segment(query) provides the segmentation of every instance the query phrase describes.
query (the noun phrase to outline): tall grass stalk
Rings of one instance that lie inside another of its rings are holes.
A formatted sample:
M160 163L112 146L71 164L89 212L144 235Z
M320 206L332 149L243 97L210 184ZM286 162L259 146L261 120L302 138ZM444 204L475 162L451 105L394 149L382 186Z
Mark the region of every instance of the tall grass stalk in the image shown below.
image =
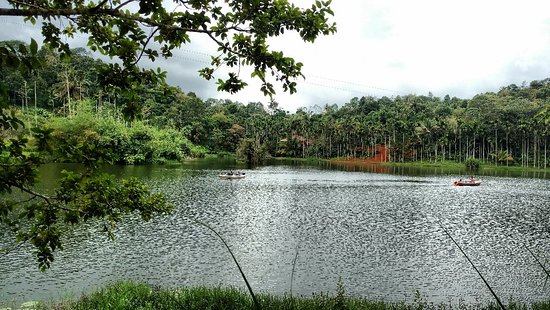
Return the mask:
M458 248L468 261L483 281L488 288L500 307L501 309L506 310L505 306L503 304L492 288L486 280L481 273L460 246L451 235L447 229L440 223L442 222L438 222L440 227L441 227L446 234Z
M296 253L294 258L292 262L292 267L290 283L290 296L292 299L293 293L293 284L294 280L295 268L298 256L298 249L296 249Z
M188 218L196 223L205 227L214 233L222 242L230 254L238 269L242 277L253 300L254 305L255 309L259 310L261 308L257 299L248 280L245 275L241 267L229 246L222 236L214 229L205 223L202 222L192 218Z
M536 255L534 254L526 244L524 244L524 246L527 250L534 258L539 265L544 271L546 275L545 283L544 285L545 287L548 280L550 277L550 273L546 268L540 261Z
M167 289L138 282L118 282L109 285L93 293L88 294L76 299L70 299L50 304L44 304L36 309L45 310L134 310L166 310L189 309L234 310L252 309L254 306L248 293L235 288L209 287L199 287ZM339 309L356 310L415 310L419 309L416 305L406 304L402 302L386 302L361 298L345 298L339 299L326 294L315 294L308 297L292 297L292 310L335 310ZM261 293L257 296L262 302L262 306L267 310L289 310L289 297ZM426 310L451 310L456 309L448 305L443 304L439 305L426 305ZM481 309L494 310L493 306L489 305L484 307L460 307L459 310ZM526 310L530 308L524 307L515 309ZM537 307L533 309L541 310L546 308ZM343 296L343 287L340 295Z
M294 309L293 287L294 277L295 272L295 268L298 256L298 249L296 249L296 252L294 258L292 262L292 268L290 282L290 309Z

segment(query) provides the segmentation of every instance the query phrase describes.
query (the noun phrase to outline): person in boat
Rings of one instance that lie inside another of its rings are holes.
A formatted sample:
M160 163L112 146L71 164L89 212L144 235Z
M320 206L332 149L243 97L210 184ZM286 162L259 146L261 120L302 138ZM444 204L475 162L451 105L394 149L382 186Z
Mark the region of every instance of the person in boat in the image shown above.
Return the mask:
M472 176L471 176L469 181L471 182L469 183L475 183L475 178Z

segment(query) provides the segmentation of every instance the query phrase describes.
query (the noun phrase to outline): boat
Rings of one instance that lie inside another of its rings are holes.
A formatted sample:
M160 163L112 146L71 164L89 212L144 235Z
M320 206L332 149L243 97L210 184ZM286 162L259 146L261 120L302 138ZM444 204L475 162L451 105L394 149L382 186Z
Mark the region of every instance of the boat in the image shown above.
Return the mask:
M238 174L233 173L233 174L226 173L224 174L220 174L217 176L221 179L242 179L246 177L246 174L244 173L236 173Z
M453 186L478 186L482 183L479 181L453 181Z

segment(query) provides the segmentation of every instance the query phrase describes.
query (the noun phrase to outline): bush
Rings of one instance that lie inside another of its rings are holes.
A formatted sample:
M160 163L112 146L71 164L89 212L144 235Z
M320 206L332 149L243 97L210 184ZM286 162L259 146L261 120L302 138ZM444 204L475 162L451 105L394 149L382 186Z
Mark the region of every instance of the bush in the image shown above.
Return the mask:
M175 129L159 129L146 124L140 121L133 122L129 127L123 122L110 116L94 114L93 108L89 102L85 101L78 104L76 114L72 117L53 117L44 125L45 129L52 130L52 146L58 153L56 157L61 158L66 161L83 162L88 156L104 162L131 164L162 163L168 160L180 160L187 156L202 158L207 154L208 150L201 146L196 146L185 137L183 132ZM84 146L85 152L79 157L66 158L62 156L68 148L74 148L74 146Z
M477 170L479 169L481 165L481 161L477 159L470 157L471 158L467 158L464 162L466 169L471 170Z
M234 157L234 154L226 151L219 151L221 152L217 152L217 157L220 158L230 158Z
M190 156L194 158L205 158L209 150L204 147L199 145L192 145L192 147L190 147Z
M241 140L237 148L236 156L239 161L243 161L248 164L257 164L261 163L266 160L267 155L267 151L265 146L260 144L254 139L249 138L241 139Z

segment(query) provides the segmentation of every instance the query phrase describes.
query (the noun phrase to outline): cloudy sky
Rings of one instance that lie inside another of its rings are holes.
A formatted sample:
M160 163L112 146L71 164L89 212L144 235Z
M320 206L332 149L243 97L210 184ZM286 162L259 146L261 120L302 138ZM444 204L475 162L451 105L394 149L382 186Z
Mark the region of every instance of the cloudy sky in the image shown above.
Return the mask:
M333 0L332 4L338 29L337 34L320 38L313 44L302 42L298 36L290 34L270 41L271 46L304 63L305 80L298 80L298 94L290 95L279 91L275 98L282 108L292 111L305 106L347 103L351 98L369 95L379 97L409 94L426 95L430 92L439 97L447 95L468 99L479 93L497 91L501 87L550 77L550 1L538 0L510 1L506 0L417 0ZM259 84L249 79L249 87L236 95L216 92L216 85L199 77L196 71L208 65L214 46L202 38L193 36L193 43L176 52L174 58L153 63L167 71L169 84L180 86L186 93L191 91L203 98L225 98L245 103L259 101L267 104L268 100L259 92ZM28 37L37 33L33 27L10 17L1 17L0 22L5 26L0 35L0 39L21 39L28 42ZM301 5L309 5L312 1L296 1ZM5 0L0 0L0 7L6 7ZM83 37L76 37L76 44L83 41Z

